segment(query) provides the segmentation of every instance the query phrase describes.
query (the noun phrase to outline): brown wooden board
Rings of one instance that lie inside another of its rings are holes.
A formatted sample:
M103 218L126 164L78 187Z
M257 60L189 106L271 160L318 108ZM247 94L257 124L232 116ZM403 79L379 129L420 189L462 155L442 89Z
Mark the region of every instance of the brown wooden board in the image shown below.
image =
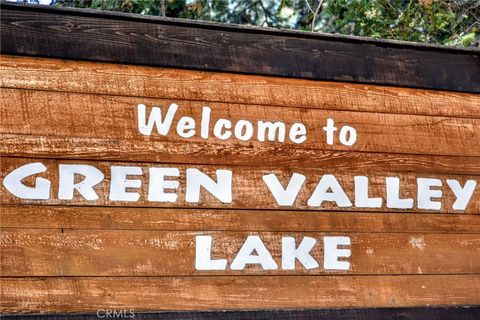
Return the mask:
M418 89L363 84L347 82L332 82L274 77L188 70L142 66L122 65L108 63L65 60L3 55L0 61L0 86L6 88L26 89L50 91L70 92L177 100L191 100L196 101L262 105L345 111L359 111L385 113L425 115L455 117L480 118L480 97L475 94L446 91Z
M87 138L94 139L112 139L121 143L126 140L141 143L157 141L178 143L181 149L181 143L196 143L215 144L232 146L241 145L260 150L266 145L283 145L294 149L301 148L324 151L360 151L394 153L471 156L480 156L480 119L405 115L333 111L310 109L282 108L252 105L245 105L210 103L211 111L208 140L200 137L200 125L204 103L200 102L157 100L97 95L83 95L71 93L55 93L51 92L2 89L1 94L2 133L7 134ZM148 107L160 106L164 117L172 102L179 106L167 136L160 135L153 127L149 136L140 133L137 121L141 117L137 112L137 104L147 105L147 115L151 114ZM251 123L253 132L250 139L243 141L235 137L222 140L214 136L213 129L219 119L228 119L234 125L243 119ZM324 128L329 118L334 119L336 127L351 126L357 131L357 140L353 146L344 145L335 139L333 145L328 145ZM286 134L285 142L259 141L259 134L267 131L261 130L258 121L284 122ZM183 116L193 117L196 122L195 135L190 138L182 138L175 130L179 120ZM300 144L289 141L289 131L295 122L306 125L306 141Z
M331 175L333 171L326 169L313 169L291 168L281 170L274 168L238 167L233 168L212 166L143 163L134 165L142 172L141 176L134 175L127 178L141 181L139 187L129 191L138 193L138 199L134 201L122 201L112 200L110 193L112 189L109 176L112 166L132 166L132 163L81 161L3 157L0 173L0 180L4 180L7 174L22 166L35 163L41 163L47 169L40 175L51 183L48 199L44 200L21 199L6 189L5 185L1 186L2 195L0 204L84 205L89 206L169 207L185 207L247 209L327 210L344 211L404 212L409 214L413 212L450 213L461 213L480 214L480 192L476 187L464 209L453 209L457 198L451 189L447 184L447 180L457 180L462 187L468 181L480 181L479 176L449 175L426 175L422 178L437 179L442 183L441 192L441 197L434 199L441 204L438 210L419 208L418 197L418 175L410 173L400 174L390 172L368 173L370 197L382 198L381 206L377 208L356 207L354 193L354 176L368 174L364 172L341 172L334 175L349 201L349 205L340 204L339 202L326 200L315 205L308 202L319 198L315 196L315 190L325 175ZM87 165L93 167L105 177L92 188L93 192L98 199L87 199L74 189L71 199L60 199L58 195L59 191L59 167L61 165ZM231 172L231 202L219 199L208 191L198 191L199 199L195 201L187 201L185 192L188 184L186 173L187 169L196 169L216 180L217 170L226 170ZM150 186L157 191L156 187L150 180L150 168L178 168L178 188L164 191L168 193L178 194L173 202L159 200L148 200L151 193ZM279 204L263 180L264 176L274 174L285 187L294 173L304 175L305 179L291 205L287 204ZM386 177L397 177L399 181L399 188L402 198L412 199L412 209L388 208L386 200ZM30 184L34 183L34 176L29 176Z
M126 230L193 231L200 230L223 231L259 231L292 232L353 232L372 233L405 232L426 234L433 233L480 233L480 215L474 214L451 214L385 213L377 212L373 213L363 212L326 212L266 210L234 210L186 208L182 209L168 208L142 208L108 207L17 205L3 205L1 213L1 226L5 228L48 229L52 228L67 229L112 230Z
M202 142L197 143L193 142L182 144L159 141L120 141L115 139L64 137L8 134L2 134L2 144L0 144L0 154L7 156L99 160L170 163L197 164L211 164L227 166L271 167L288 168L325 168L342 171L358 171L371 172L381 168L386 172L415 172L431 174L457 174L480 175L480 157L451 156L412 154L378 153L338 151L325 151L306 149L294 149L288 146L266 145L259 149L254 149L248 145L241 145L211 144L207 146ZM253 152L255 161L251 161Z
M338 232L334 233L282 232L215 232L198 230L194 232L178 231L100 231L60 229L6 229L1 231L0 241L2 254L0 266L4 277L57 276L196 276L227 275L240 277L248 275L365 275L426 274L480 274L480 237L476 234L454 234L370 233L352 233ZM247 265L242 271L228 269L246 239L250 235L260 237L278 266L276 270L265 270L258 264ZM298 260L294 270L285 270L282 266L282 237L294 237L298 245L304 237L311 237L317 241L310 254L320 266L308 270ZM347 271L327 270L323 268L323 240L324 236L348 236L352 240L349 248L353 254L348 260L351 265ZM202 235L213 236L212 259L228 259L227 270L221 271L207 271L197 270L195 266L195 238Z
M2 2L1 18L2 54L12 54L136 64L258 74L326 80L357 82L457 91L480 92L480 54L475 50L462 50L444 47L303 32L293 32L165 19L124 14L106 13L84 10L54 9L46 7L22 6Z
M157 310L213 310L236 309L309 308L386 307L400 307L452 305L480 305L480 275L397 275L392 276L251 276L241 277L219 276L184 277L92 277L14 278L6 277L2 279L0 306L3 313L34 312L95 312L99 308L113 307L119 309L132 308L138 311Z

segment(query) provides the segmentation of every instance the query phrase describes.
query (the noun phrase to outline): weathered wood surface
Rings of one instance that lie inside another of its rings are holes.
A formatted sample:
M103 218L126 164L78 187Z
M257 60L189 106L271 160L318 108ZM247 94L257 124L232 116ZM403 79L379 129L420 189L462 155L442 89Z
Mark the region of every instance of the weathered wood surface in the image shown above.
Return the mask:
M133 308L138 311L157 310L194 310L200 307L207 310L220 309L312 308L371 307L402 307L446 305L480 305L480 275L396 275L394 276L259 276L237 277L208 276L196 277L123 277L11 278L7 277L2 279L0 306L3 313L34 312L96 312L97 309L112 306L118 309Z
M135 312L135 319L142 320L217 320L221 319L250 320L270 319L281 320L290 320L294 319L301 320L387 320L395 319L410 320L450 320L454 319L471 320L478 320L480 317L480 307L476 306L463 306L461 307L424 307L402 308L361 308L327 309L288 309L233 311L229 310L215 311L194 311ZM96 313L83 313L79 314L65 313L58 313L56 314L38 314L8 315L1 317L7 320L85 320L98 317ZM106 310L101 310L100 315L104 316ZM129 310L124 313L130 315Z
M203 209L145 208L57 206L3 205L1 213L1 226L5 228L24 228L47 229L51 228L72 229L109 230L156 230L189 231L205 230L220 231L320 232L361 232L366 233L405 232L426 234L431 233L480 233L480 215L462 214L421 214L411 213L407 214L355 212L328 212L261 210L241 210Z
M102 13L91 11L22 6L3 3L1 13L1 54L11 54L149 65L258 74L328 80L370 83L422 88L443 89L453 91L480 92L480 54L474 50L460 50L451 48L366 39L300 32L292 32L163 19L133 15Z
M286 140L285 144L292 148L301 148L332 151L360 151L396 153L471 156L480 156L480 119L368 113L319 110L315 109L281 108L264 106L211 103L212 123L221 118L231 119L233 124L244 118L254 124L254 136L251 140L243 142L234 138L221 140L213 136L213 123L210 127L210 137L207 141L200 137L198 126L194 137L187 139L180 137L174 130L181 116L191 116L200 124L203 102L157 100L99 95L87 95L11 89L1 89L1 105L2 125L0 133L45 136L112 139L121 142L128 140L174 142L180 146L191 142L234 146L239 145L248 146L253 149L262 149L264 145L281 143L263 142L257 141L256 121L285 121L288 130L293 123L298 122L305 124L307 131L307 140L301 144L295 144ZM142 103L148 106L161 106L164 114L172 102L180 105L168 136L162 136L154 131L147 138L138 131L136 105ZM332 145L327 144L324 129L328 118L334 119L337 127L348 125L354 127L357 132L357 142L352 146L346 146L337 141Z
M311 80L211 72L153 67L111 64L103 63L2 55L0 62L0 87L10 88L126 96L132 96L165 99L262 105L345 111L353 111L457 117L480 118L480 97L476 94L372 85L353 83L325 82Z
M250 265L243 271L201 271L195 269L195 236L200 235L208 235L213 237L212 258L227 258L229 267L250 232L172 231L102 231L59 229L7 229L0 232L0 248L2 252L0 265L3 277L84 276L196 276L228 275L240 277L248 275L319 275L324 274L355 275L436 274L480 274L480 237L476 234L452 234L364 233L358 234L341 232L342 236L350 236L352 256L347 259L350 263L350 269L345 271L323 269L323 236L336 236L340 233L277 232L252 233L260 237L279 267L277 270L265 271L258 265ZM282 253L281 238L286 236L295 237L298 245L304 237L311 237L317 240L317 244L309 253L321 266L307 271L298 261L295 270L282 270L281 265Z
M461 174L480 175L480 161L478 157L425 155L411 154L396 154L340 151L325 151L306 149L294 149L289 146L281 145L265 145L260 149L253 149L248 145L232 144L234 145L210 144L191 142L180 144L174 142L152 141L121 141L114 139L95 139L87 138L1 134L2 144L0 144L0 154L11 156L50 158L79 159L170 163L223 165L231 167L240 165L255 167L306 168L327 168L333 171L359 171L369 172L376 171L380 168L386 172L413 172L435 174Z
M453 204L457 198L446 183L446 179L457 179L462 186L469 180L479 181L480 177L476 176L452 175L428 175L429 178L436 178L443 181L442 196L439 200L442 204L440 210L417 209L417 174L407 173L401 174L384 172L380 173L376 172L369 173L369 192L371 196L380 197L384 199L380 208L340 207L336 203L328 201L323 202L320 207L307 206L307 203L322 176L326 174L331 174L332 170L324 169L315 169L289 168L281 170L274 168L240 167L229 168L225 167L188 165L143 163L135 165L142 168L143 176L130 176L141 181L141 187L134 190L140 194L139 200L131 202L121 201L113 201L109 199L110 185L110 166L132 166L132 163L82 161L80 164L90 165L95 167L103 173L105 179L94 187L99 200L87 200L76 191L72 200L61 200L57 198L59 182L59 164L79 164L79 161L64 160L3 157L0 172L0 181L13 170L25 164L36 162L40 162L48 168L41 176L51 181L50 200L31 200L18 198L1 186L2 196L0 200L0 204L26 204L103 206L160 207L188 207L211 208L252 209L324 210L349 211L405 212L410 214L414 211L442 213L465 213L480 214L480 192L474 192L465 211L453 210ZM218 169L232 170L232 193L233 197L231 203L223 203L207 191L201 192L199 202L186 202L185 197L185 172L186 168L196 168L214 178ZM178 195L176 202L164 202L148 201L147 197L149 184L147 167L171 167L179 169L179 188L173 191ZM264 175L275 174L282 183L286 186L294 172L305 175L306 180L298 194L295 203L291 206L281 206L276 203L275 199L262 179ZM385 180L387 176L399 176L401 183L400 189L403 198L412 198L414 202L412 209L391 209L386 207L386 189ZM354 201L354 174L362 175L366 172L349 172L334 173L337 179L353 205ZM34 178L26 178L26 183L32 183Z
M133 309L137 311L302 308L355 308L480 305L480 193L476 190L466 211L452 210L455 198L445 179L480 180L480 53L473 51L327 36L174 21L132 16L2 4L1 16L0 107L0 179L24 163L43 162L49 170L39 175L52 181L51 199L45 201L19 200L1 186L1 281L0 310L2 314L23 313L96 312L98 308ZM140 135L136 125L135 105L161 106L164 112L172 101L180 106L177 119L184 115L194 116L199 125L200 109L205 105L212 107L212 119L225 118L233 120L303 122L307 127L307 142L299 145L249 141L181 138L175 133L175 120L168 137ZM265 271L254 265L242 271L195 271L195 235L213 235L213 257L232 260L248 234L261 236L280 268L281 236L314 237L318 242L312 253L321 267L307 271L297 262L296 270ZM335 174L353 204L354 200L353 175L369 176L369 196L384 198L382 208L341 208L327 201L319 208L306 205L322 174ZM106 177L95 189L101 199L87 202L77 192L72 200L58 200L58 164L89 164L101 170ZM233 203L224 204L203 189L200 203L185 202L185 168L197 168L213 177L216 169L227 169L233 172ZM139 202L109 201L110 165L141 166L141 185ZM147 202L148 167L175 167L180 169L177 203ZM325 234L351 237L350 271L323 270L323 240ZM308 177L293 206L279 206L262 180L264 174L276 173L284 187L294 171ZM440 211L418 209L416 178L439 178L443 183ZM358 130L358 140L354 146L326 145L323 130L327 117L333 118L338 126L349 125ZM385 179L388 175L401 178L401 196L415 199L413 210L389 209L385 208ZM439 319L453 315L472 316L476 312L439 313ZM420 313L395 313L401 318L414 319ZM345 318L356 319L349 314L338 311ZM32 176L23 182L33 185Z

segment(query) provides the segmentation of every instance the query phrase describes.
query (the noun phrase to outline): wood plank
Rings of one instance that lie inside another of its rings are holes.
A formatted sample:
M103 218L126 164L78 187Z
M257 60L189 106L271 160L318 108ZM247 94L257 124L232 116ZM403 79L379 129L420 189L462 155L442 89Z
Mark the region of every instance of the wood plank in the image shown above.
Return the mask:
M354 203L354 175L367 175L369 179L369 193L371 197L383 197L381 208L340 207L336 202L325 201L319 206L309 206L307 202L311 196L322 176L326 174L332 174L332 170L324 169L306 169L300 168L276 169L248 167L239 167L229 168L214 166L192 166L172 164L162 165L149 163L137 164L141 169L144 175L132 177L141 181L141 186L138 190L140 200L131 202L123 201L113 201L109 199L110 185L110 166L131 166L133 163L74 161L62 160L18 158L3 157L0 172L1 181L9 173L23 165L40 161L47 169L41 176L51 181L50 199L46 200L31 200L18 198L1 186L2 195L0 203L5 204L72 205L101 206L176 207L220 208L225 209L263 209L314 210L400 212L411 213L415 211L442 213L480 213L480 193L477 186L465 210L453 210L453 204L456 200L456 196L446 183L446 179L456 179L463 187L467 180L480 181L480 176L435 175L431 174L419 177L440 179L443 186L440 189L442 193L440 210L417 209L417 174L407 173L402 174L381 172L335 172L335 176L352 203ZM94 187L98 200L87 200L75 191L72 200L58 200L59 164L83 164L93 166L102 172L105 179ZM216 179L216 170L223 169L232 170L232 203L223 203L213 195L205 191L201 192L199 202L186 202L185 197L185 173L187 168L195 168ZM150 167L156 167L179 168L179 186L176 192L178 196L175 202L160 202L147 200L149 185L147 174ZM306 179L293 205L282 206L278 205L267 186L261 178L265 175L274 173L282 184L287 185L293 173L304 174ZM386 184L385 180L387 176L399 177L401 184L400 188L402 198L408 197L413 199L413 209L402 209L386 208ZM33 177L29 177L25 183L34 183Z
M11 4L2 4L1 20L2 54L26 55L79 60L90 60L171 67L308 78L313 79L343 81L438 89L454 91L480 92L480 54L474 50L448 48L440 46L433 46L304 32L294 32L164 19L134 15L116 14L93 11L60 9L47 7L16 6Z
M330 111L313 109L283 108L253 105L244 105L217 103L210 103L211 113L211 122L208 139L201 138L199 129L204 103L188 101L178 101L138 98L12 89L3 88L0 92L1 101L0 110L2 117L1 134L44 135L61 137L100 138L121 140L175 142L182 144L193 142L215 145L242 145L252 147L252 152L266 145L283 145L293 148L334 151L351 151L470 156L480 157L480 119L475 119L357 112ZM150 107L161 106L163 115L173 101L180 106L167 137L154 132L147 137L138 132L137 105L142 103ZM231 120L233 125L242 119L253 123L253 137L245 142L233 137L226 140L215 138L213 132L214 123L221 118ZM332 145L328 145L324 129L328 118L334 119L336 127L351 126L357 130L357 140L353 146L346 146L339 142L337 137ZM262 142L257 140L257 121L285 122L287 135L284 143L276 142ZM196 134L188 139L183 138L174 131L181 116L192 116L197 123ZM305 124L307 132L307 140L299 145L288 140L288 133L291 126L296 122Z
M0 265L3 277L62 276L196 276L227 275L241 277L248 275L368 275L421 274L480 274L480 238L478 234L434 234L388 233L384 234L352 233L265 232L259 233L231 231L227 232L199 231L102 231L62 229L3 229L0 234L0 246L1 250ZM257 264L248 266L242 271L228 270L231 263L249 235L259 236L278 265L278 270L265 270ZM319 263L319 268L307 269L297 261L296 270L283 270L281 266L282 256L282 237L295 237L298 246L304 237L312 237L318 241L309 254ZM352 257L345 259L350 262L350 270L324 270L323 265L323 240L324 236L341 236L350 237ZM212 255L214 259L228 259L227 271L203 271L195 269L195 240L197 235L213 236Z
M295 319L302 320L382 320L391 319L414 320L449 320L453 319L472 320L478 320L480 317L480 307L476 306L463 306L459 307L425 307L403 308L359 308L337 309L286 309L235 311L228 310L216 311L182 311L144 312L133 311L137 320L216 320L231 319L254 320L264 319L287 320ZM87 320L98 317L97 313L57 313L53 314L31 314L1 315L4 320L62 320L66 319L79 320ZM104 316L106 311L100 310L100 316ZM123 314L130 315L129 310Z
M386 172L414 172L430 174L457 174L480 175L480 162L478 157L423 155L398 154L316 150L306 149L294 149L289 146L265 145L260 149L256 149L254 153L249 145L206 145L202 142L192 142L181 144L172 142L154 141L137 141L110 139L99 139L68 137L40 136L9 134L1 134L0 155L10 156L70 159L102 160L169 163L210 164L229 166L237 166L295 168L328 168L334 171L363 171L368 172L375 171L381 168Z
M186 100L293 107L315 109L425 115L478 118L480 114L480 96L475 94L350 83L328 82L303 79L295 79L176 69L103 63L3 55L0 64L0 87L11 88L113 95L120 96L131 96L179 100Z
M261 210L240 210L202 209L146 208L51 206L35 206L23 205L17 206L3 205L1 213L0 228L48 228L104 230L167 230L190 231L201 230L224 231L270 231L299 232L303 231L330 232L360 232L379 233L383 232L440 233L480 233L480 215L450 214L409 214L354 212L324 212Z
M405 276L300 276L198 277L132 277L80 278L75 277L61 278L2 278L0 310L4 313L63 312L95 312L100 308L132 308L138 311L185 310L204 310L290 308L314 308L385 307L399 307L455 305L480 305L480 275L409 275Z

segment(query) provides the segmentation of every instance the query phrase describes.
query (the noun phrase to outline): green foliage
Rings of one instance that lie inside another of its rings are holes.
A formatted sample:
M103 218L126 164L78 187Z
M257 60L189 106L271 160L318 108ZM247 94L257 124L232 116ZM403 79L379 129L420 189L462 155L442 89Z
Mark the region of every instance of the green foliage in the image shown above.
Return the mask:
M465 1L464 8L455 7L452 1L444 0L428 1L381 0L373 1L361 0L355 1L342 0L333 2L328 9L332 15L336 16L335 25L337 32L359 35L400 40L446 44L451 41L451 37L462 33L462 28L459 24L461 17L457 18L458 14L457 10L463 14L470 5L474 5L474 1ZM476 3L476 15L480 18L480 3ZM468 26L465 22L463 28ZM475 23L472 18L471 24ZM469 12L473 16L474 12Z
M460 37L458 40L462 45L466 47L470 46L474 43L476 36L475 32L470 32L472 33L465 34L465 35Z
M162 15L162 1L167 17L172 17L230 23L264 26L276 28L304 30L411 41L433 43L457 46L480 46L480 0L283 0L134 0L54 0L54 5L117 11L150 15Z

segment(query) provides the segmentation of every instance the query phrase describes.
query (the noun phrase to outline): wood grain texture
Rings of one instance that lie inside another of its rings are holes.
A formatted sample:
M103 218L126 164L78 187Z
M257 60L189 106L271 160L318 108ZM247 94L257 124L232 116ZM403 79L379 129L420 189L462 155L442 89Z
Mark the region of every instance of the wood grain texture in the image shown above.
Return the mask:
M206 144L202 142L191 142L180 144L174 142L152 141L136 141L98 138L98 139L70 137L65 137L7 134L1 134L0 155L40 158L103 160L145 162L196 164L207 164L229 166L273 167L282 168L327 168L333 171L360 171L368 172L375 171L381 168L386 172L414 172L430 174L457 174L480 175L480 161L478 157L400 154L337 151L326 151L307 149L294 149L289 146L268 144L254 150L248 145L235 144L231 145L219 144Z
M257 29L116 14L1 4L0 112L0 179L22 164L41 161L49 170L39 175L52 181L51 199L44 201L19 200L1 186L0 257L0 313L95 313L98 308L132 309L136 311L199 310L317 309L315 315L301 312L300 317L320 319L318 308L403 308L407 307L480 305L480 195L478 188L465 211L452 210L454 195L444 180L480 180L480 53L475 51L341 37ZM174 131L176 120L168 137L142 137L136 128L135 108L138 103L167 107L172 101L180 105L179 116L194 115L198 125L201 106L211 106L213 119L224 118L235 120L305 122L309 139L302 145L179 138ZM351 236L350 271L305 270L298 262L296 271L264 271L253 265L242 271L196 271L195 266L195 235L214 236L213 256L231 261L247 236L259 234L280 266L282 236L313 237L319 240L311 255L323 266L323 235ZM370 178L369 195L385 198L385 176L399 176L402 196L414 198L413 210L386 209L385 204L379 209L340 208L326 201L321 208L308 207L306 203L322 174L335 174L353 203L353 175L364 175ZM106 179L95 188L101 199L88 202L77 193L72 201L58 201L58 164L90 164L102 170ZM185 202L185 170L193 166L212 176L217 169L233 170L233 203L223 204L203 189L200 203ZM143 171L139 202L115 202L108 200L111 165L140 166ZM178 167L180 171L178 201L174 204L147 202L148 167ZM261 177L274 172L285 186L294 171L308 178L293 206L278 206ZM417 177L440 179L443 183L440 212L417 209ZM326 145L323 130L327 117L333 118L337 126L350 125L358 130L358 141L353 147ZM431 313L378 313L382 318L429 319ZM436 313L439 319L476 317L475 310ZM350 311L337 311L336 318L356 319ZM30 177L23 182L30 186L35 181ZM363 319L370 314L362 313L357 317Z
M480 275L408 275L401 276L265 276L231 277L214 276L192 277L109 277L101 278L79 277L57 278L2 278L0 306L3 313L64 312L95 312L100 308L112 307L119 308L133 308L138 311L160 310L196 310L292 308L401 307L448 305L480 305Z
M313 80L236 74L152 67L40 58L3 55L0 64L0 87L10 88L113 95L118 96L131 96L177 100L185 100L292 107L315 109L425 115L478 118L480 114L480 96L475 94L360 84L317 81Z
M144 312L135 312L135 319L142 320L216 320L222 319L249 320L271 319L280 320L333 320L390 320L394 319L411 320L450 320L454 319L471 320L478 320L480 317L480 307L476 306L463 306L459 307L425 307L403 308L359 308L337 309L286 309L234 311L229 310L215 311L182 311ZM97 317L96 313L58 313L54 314L37 314L11 315L1 316L6 320L85 320ZM125 314L129 315L128 310Z
M110 170L111 166L131 165L131 163L79 161L63 160L18 158L3 157L0 172L1 181L10 172L27 163L40 162L46 166L47 170L41 176L51 181L50 200L31 200L18 198L1 186L2 196L0 200L0 204L32 204L55 205L116 206L143 207L186 207L236 209L279 209L298 210L303 209L314 210L398 212L411 213L415 211L441 213L469 213L476 214L480 213L480 193L477 189L473 194L466 209L461 211L453 210L452 206L456 198L453 192L446 183L446 179L457 179L462 187L469 178L479 182L480 177L474 176L439 175L428 174L428 178L437 178L443 181L442 194L440 201L442 205L440 210L424 210L416 209L417 189L417 174L409 173L402 174L382 172L341 172L335 173L336 178L351 201L354 202L353 178L355 174L367 174L369 181L369 190L370 196L386 198L385 176L399 176L402 185L400 189L403 197L409 197L414 199L413 209L387 209L384 200L381 208L372 208L340 207L335 203L326 201L319 207L313 207L307 206L307 202L321 178L325 174L332 174L331 170L319 169L287 168L282 170L274 168L238 167L233 168L213 166L193 166L172 164L162 165L149 163L137 164L142 169L143 175L135 178L141 180L141 186L138 190L140 196L138 201L131 202L119 201L113 201L109 200L110 184ZM57 199L58 189L58 164L80 164L91 165L100 170L105 176L104 180L94 187L99 200L87 200L75 191L73 200L61 200ZM199 202L186 202L185 197L185 169L193 167L212 177L216 177L216 169L226 169L232 171L232 192L233 198L231 203L223 203L208 192L201 192ZM176 192L178 196L175 203L147 201L148 185L148 167L173 167L179 169L179 186ZM306 180L296 198L295 203L291 206L279 206L261 178L267 174L275 174L282 183L286 185L294 172L306 175ZM33 177L25 179L25 183L33 183Z
M116 276L214 276L227 275L239 277L251 275L357 275L434 274L480 274L480 238L478 234L413 234L409 233L361 234L340 232L332 233L285 232L274 233L270 232L255 233L249 232L216 232L199 230L194 232L178 231L114 231L22 229L3 229L0 235L0 246L2 253L0 264L3 277ZM197 235L213 236L212 259L227 258L229 267L249 234L259 236L278 265L278 270L265 271L257 264L248 266L242 271L227 270L223 271L201 271L195 269L195 239ZM319 263L320 267L307 270L297 261L296 270L285 270L281 269L282 253L282 237L296 237L297 246L304 237L311 237L317 240L317 244L309 253ZM350 236L352 256L346 260L350 262L350 269L345 271L323 269L323 236Z
M159 100L99 95L92 95L12 89L2 89L0 97L2 102L0 106L2 126L0 132L4 134L12 134L66 137L115 139L121 141L133 140L143 142L149 141L174 142L180 145L192 142L233 146L239 145L248 146L253 149L262 149L264 145L282 145L278 142L261 142L257 139L257 121L284 121L287 128L287 137L284 144L292 148L303 148L324 151L361 151L395 153L470 156L480 156L480 119L475 119L358 112L330 111L313 109L283 108L252 105L242 105L218 103L210 103L211 113L210 138L206 140L199 136L199 125L204 104L200 102ZM139 132L137 122L137 105L142 103L148 106L161 106L164 114L172 102L180 105L168 136L162 136L154 131L151 136L146 137ZM238 121L244 119L253 123L253 138L244 142L234 138L221 140L213 136L213 124L220 118L229 119L234 124ZM336 127L351 126L357 130L357 140L353 146L346 146L340 143L337 136L333 145L327 144L324 129L328 118L334 119ZM192 116L197 122L196 135L188 139L180 137L175 131L178 120L183 116ZM307 140L300 145L288 141L288 131L291 125L297 122L304 123L307 131Z
M411 87L441 89L453 91L480 92L480 54L474 50L458 50L450 48L335 36L301 32L286 32L244 27L140 17L136 15L108 14L91 11L83 11L2 4L1 20L2 54L11 54L148 65L259 74L317 79L382 84Z
M262 210L242 210L150 208L98 207L52 206L37 206L23 205L17 206L3 205L1 213L0 227L5 228L26 228L45 229L52 228L102 230L155 230L188 231L204 230L223 231L327 232L356 232L377 233L392 232L429 233L480 233L480 215L458 214L409 214L354 212L326 212L296 211Z

